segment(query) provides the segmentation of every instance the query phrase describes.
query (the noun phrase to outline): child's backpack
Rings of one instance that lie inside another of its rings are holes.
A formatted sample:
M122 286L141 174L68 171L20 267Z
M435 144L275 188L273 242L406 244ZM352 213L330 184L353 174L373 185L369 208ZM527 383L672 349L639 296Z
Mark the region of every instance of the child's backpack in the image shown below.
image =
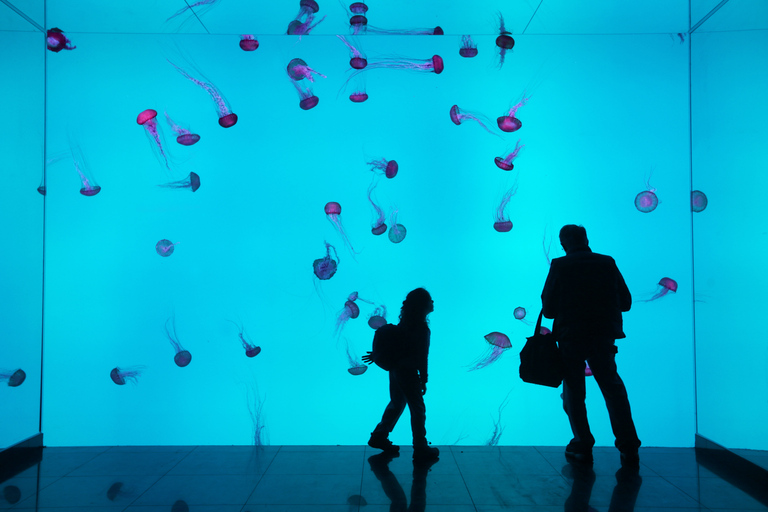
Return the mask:
M393 368L398 361L401 355L400 344L400 339L401 335L399 326L394 324L387 324L378 328L375 333L373 341L372 354L373 362L384 370L388 371Z

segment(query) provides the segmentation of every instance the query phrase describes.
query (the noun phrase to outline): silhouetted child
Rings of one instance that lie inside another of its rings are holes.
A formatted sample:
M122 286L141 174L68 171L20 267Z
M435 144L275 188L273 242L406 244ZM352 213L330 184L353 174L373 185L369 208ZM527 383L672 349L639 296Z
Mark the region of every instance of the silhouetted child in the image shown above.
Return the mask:
M399 452L399 446L393 444L388 438L407 404L410 412L414 451L413 458L418 459L438 458L439 450L434 447L430 447L426 439L424 395L428 378L428 356L430 341L430 331L426 316L434 310L434 303L429 293L423 288L418 288L408 293L402 305L396 345L388 348L397 351L398 356L389 371L390 402L386 407L381 420L372 433L368 445L389 452ZM373 361L375 354L369 353L361 359L369 364Z

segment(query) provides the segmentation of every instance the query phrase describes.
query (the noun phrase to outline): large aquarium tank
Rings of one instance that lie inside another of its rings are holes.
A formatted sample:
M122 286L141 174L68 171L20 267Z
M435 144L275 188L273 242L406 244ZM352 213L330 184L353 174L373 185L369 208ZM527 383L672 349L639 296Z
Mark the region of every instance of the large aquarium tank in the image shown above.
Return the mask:
M550 260L564 255L557 236L563 224L583 224L593 250L614 257L634 298L616 358L644 446L693 446L696 433L732 448L768 449L759 427L768 420L768 351L759 334L766 278L757 266L768 245L762 199L766 183L765 129L768 43L766 7L761 2L657 1L634 5L607 0L576 4L564 1L451 3L390 1L264 3L228 0L113 3L51 0L0 4L4 98L18 98L5 106L3 216L0 400L19 422L0 424L0 448L41 430L49 446L255 444L364 445L388 400L388 373L362 362L378 325L396 322L407 292L424 286L434 297L427 403L427 436L433 444L565 445L571 436L559 390L527 384L518 378L519 352L533 333ZM599 386L587 376L587 405L597 445L614 444ZM410 442L410 422L402 420L391 437L396 444Z

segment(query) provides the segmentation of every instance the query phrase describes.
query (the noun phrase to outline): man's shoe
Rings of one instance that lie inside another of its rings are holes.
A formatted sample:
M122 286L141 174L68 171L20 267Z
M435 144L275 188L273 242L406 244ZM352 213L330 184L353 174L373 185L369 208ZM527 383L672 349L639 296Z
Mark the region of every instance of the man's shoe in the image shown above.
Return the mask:
M621 452L620 458L622 467L633 469L639 468L639 456L638 452Z
M394 452L399 453L399 446L394 444L385 436L379 435L372 433L368 443L369 447L380 449L386 452Z
M414 446L413 459L419 461L424 461L436 459L439 457L439 449L435 447L431 447L427 445Z
M591 452L582 452L572 451L566 448L565 453L565 457L568 462L576 464L589 465L590 467L593 463L593 456Z

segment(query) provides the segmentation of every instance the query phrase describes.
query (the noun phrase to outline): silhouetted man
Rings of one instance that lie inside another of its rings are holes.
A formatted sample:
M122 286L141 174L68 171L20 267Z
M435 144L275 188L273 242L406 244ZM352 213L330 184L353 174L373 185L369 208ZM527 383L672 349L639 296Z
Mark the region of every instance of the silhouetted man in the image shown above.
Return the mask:
M621 453L622 465L635 466L639 464L638 449L640 445L632 418L626 389L617 372L615 361L616 348L614 340L626 337L622 329L622 313L631 310L631 295L612 257L594 253L589 249L586 231L583 226L567 225L560 230L560 242L567 256L553 259L542 294L543 316L554 319L553 334L558 341L564 365L563 402L574 436L566 448L565 455L568 460L592 464L592 448L595 442L589 428L585 403L585 360L588 364L605 399L617 447Z

